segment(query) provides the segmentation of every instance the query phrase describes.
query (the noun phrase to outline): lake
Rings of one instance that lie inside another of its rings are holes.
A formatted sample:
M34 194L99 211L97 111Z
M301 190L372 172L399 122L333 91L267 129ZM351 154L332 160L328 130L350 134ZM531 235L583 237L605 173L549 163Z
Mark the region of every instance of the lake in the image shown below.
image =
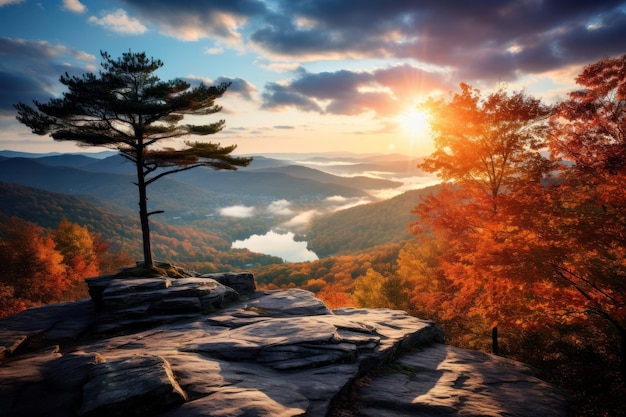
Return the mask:
M295 235L293 232L279 233L272 230L263 235L253 235L246 239L234 241L231 248L244 248L254 252L266 254L279 257L288 262L301 262L317 260L318 258L315 253L307 249L307 242L294 241Z

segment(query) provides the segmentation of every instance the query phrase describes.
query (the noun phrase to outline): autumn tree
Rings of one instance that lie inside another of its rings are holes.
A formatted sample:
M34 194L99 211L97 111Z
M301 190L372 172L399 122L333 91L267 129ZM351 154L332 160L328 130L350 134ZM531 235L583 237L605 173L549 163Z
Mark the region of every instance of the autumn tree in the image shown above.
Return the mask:
M390 274L384 275L370 268L366 273L355 280L353 297L360 307L371 308L386 308L404 310L408 310L409 281L401 278L398 274Z
M552 156L562 161L558 185L550 188L551 205L546 205L544 221L549 215L550 229L539 218L533 226L550 244L556 254L549 259L555 276L579 293L584 300L587 311L602 318L615 329L621 342L621 374L626 376L626 195L626 89L626 55L616 58L606 58L584 68L575 80L581 88L570 93L568 99L559 104L553 117L549 146Z
M118 253L112 252L109 246L100 237L79 224L63 219L55 229L46 229L34 223L15 217L8 217L0 213L0 264L4 265L0 277L0 317L18 312L32 306L51 303L76 300L88 297L88 293L84 278L97 275L103 272L117 272L121 266L128 265L129 259Z
M62 218L56 230L51 233L56 245L56 249L63 255L63 263L69 268L68 275L71 275L70 279L84 279L85 277L96 276L99 272L99 255L96 251L96 246L92 235L87 228L76 223L67 220Z
M63 262L63 256L55 248L56 244L50 235L41 227L33 223L16 218L12 218L0 227L0 263L3 269L0 279L1 284L5 287L5 294L10 289L10 294L14 299L19 300L26 306L59 301L67 287L66 274L66 268Z
M527 283L510 281L510 274L501 267L509 252L511 242L515 242L519 231L513 221L517 209L511 197L541 187L552 166L551 162L540 153L543 145L542 135L546 129L550 109L539 100L519 92L510 94L503 89L485 96L465 83L460 85L462 91L453 95L449 101L430 99L424 106L431 114L431 128L436 149L419 167L426 171L436 173L444 182L439 193L428 197L414 209L420 220L410 226L424 241L435 239L444 250L440 253L437 272L450 281L450 289L454 288L456 300L449 300L448 305L456 307L461 314L472 314L478 317L488 318L495 323L522 314L518 307L526 305L518 298L528 290ZM438 287L438 297L446 297Z
M148 267L154 267L150 238L149 216L161 211L148 211L147 187L164 176L198 167L232 170L250 164L251 158L237 157L231 155L237 146L222 146L213 143L185 141L181 149L163 146L166 142L192 135L205 136L219 132L225 126L223 120L203 125L183 124L184 116L206 116L214 114L222 109L214 103L226 92L230 84L222 83L216 86L207 86L203 84L193 88L188 82L180 79L161 81L155 73L164 64L160 60L147 57L145 53L129 52L114 60L107 52L102 52L102 68L98 74L88 73L80 77L67 74L60 76L60 82L69 90L60 98L52 98L46 103L34 101L34 108L21 102L15 105L18 112L17 119L39 135L49 135L56 141L74 141L83 146L101 146L117 150L122 156L135 164L139 201L139 215L142 233L144 264Z
M538 100L521 92L510 94L502 89L483 98L480 92L467 84L460 83L461 92L453 95L450 101L429 99L423 106L431 115L430 124L436 150L419 167L428 172L434 173L445 182L452 182L457 186L470 192L473 201L483 204L492 212L497 212L501 194L526 183L530 175L541 176L546 172L548 161L538 152L543 146L542 132L547 128L545 122L550 110Z

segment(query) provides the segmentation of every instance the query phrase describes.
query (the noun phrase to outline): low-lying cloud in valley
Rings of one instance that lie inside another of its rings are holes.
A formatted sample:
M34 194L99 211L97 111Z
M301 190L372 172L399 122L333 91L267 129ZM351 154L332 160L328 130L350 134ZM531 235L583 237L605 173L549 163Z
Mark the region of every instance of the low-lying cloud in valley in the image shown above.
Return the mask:
M280 216L288 216L296 213L290 207L292 203L284 199L280 200L276 200L269 204L267 208L267 212L273 215Z
M322 213L318 210L309 210L302 212L293 217L289 220L280 224L281 228L293 229L300 228L307 225L315 217Z
M255 207L246 206L240 205L234 205L236 206L231 206L223 208L219 210L220 215L229 217L242 218L248 218L253 216L255 211Z

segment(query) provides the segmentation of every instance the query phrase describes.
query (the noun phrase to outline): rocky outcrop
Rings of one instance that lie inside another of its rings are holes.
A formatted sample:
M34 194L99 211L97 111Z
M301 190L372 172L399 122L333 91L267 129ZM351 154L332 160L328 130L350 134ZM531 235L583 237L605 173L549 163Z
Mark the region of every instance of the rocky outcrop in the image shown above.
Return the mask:
M209 276L138 278L100 277L87 280L93 300L35 308L0 321L0 416L254 416L398 416L421 415L456 416L564 416L565 398L557 389L536 378L529 367L497 357L444 345L442 330L434 323L414 318L403 312L385 309L329 309L309 292L298 289L283 291L256 291L252 274L222 274Z

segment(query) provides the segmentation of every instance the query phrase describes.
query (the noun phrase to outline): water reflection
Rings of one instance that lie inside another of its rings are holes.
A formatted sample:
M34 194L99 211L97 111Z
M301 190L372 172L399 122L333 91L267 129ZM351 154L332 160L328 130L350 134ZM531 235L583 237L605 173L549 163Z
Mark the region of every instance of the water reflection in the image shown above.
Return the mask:
M313 252L307 249L307 242L298 242L294 240L294 232L278 233L272 230L263 235L253 235L246 239L234 241L231 248L245 248L258 253L262 253L274 256L280 257L288 262L300 262L316 260L318 259L317 255Z

